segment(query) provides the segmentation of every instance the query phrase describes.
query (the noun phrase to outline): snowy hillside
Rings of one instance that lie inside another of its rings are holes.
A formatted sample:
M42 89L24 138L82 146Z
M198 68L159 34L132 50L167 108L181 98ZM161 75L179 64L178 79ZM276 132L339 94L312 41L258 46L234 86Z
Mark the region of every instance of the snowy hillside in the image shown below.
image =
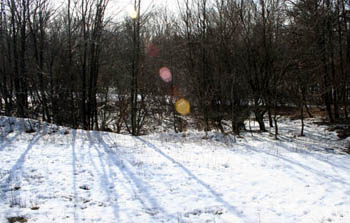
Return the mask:
M138 223L179 222L202 223L206 222L249 223L312 223L329 222L346 223L350 222L350 156L340 152L344 146L348 146L349 140L338 140L336 135L327 131L325 126L317 126L308 121L306 128L306 137L295 137L299 131L299 122L283 121L280 126L281 138L277 141L268 133L244 133L242 138L234 138L211 133L208 140L202 140L204 132L189 132L185 135L172 133L160 133L147 136L135 137L102 132L75 130L37 122L5 117L0 117L1 134L0 139L0 222L14 221L43 223L54 222L65 222Z

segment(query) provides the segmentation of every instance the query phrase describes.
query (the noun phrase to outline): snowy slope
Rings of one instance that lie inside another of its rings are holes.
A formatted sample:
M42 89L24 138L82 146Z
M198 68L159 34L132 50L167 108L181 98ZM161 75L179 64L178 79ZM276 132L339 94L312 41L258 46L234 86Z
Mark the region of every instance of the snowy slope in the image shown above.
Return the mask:
M295 122L285 121L280 125L281 139L277 141L268 134L246 133L235 141L232 137L211 133L208 140L201 139L203 132L190 132L185 136L173 133L160 133L147 136L134 137L103 132L75 130L33 121L32 128L36 130L30 133L29 121L5 117L0 117L1 134L0 139L0 222L6 222L9 217L22 217L29 222L43 223L54 222L89 222L124 223L193 222L262 223L327 222L350 223L350 156L338 152L338 148L348 145L349 140L338 140L334 133L326 132L325 127L313 125L309 120L306 129L306 137L294 137L299 130Z

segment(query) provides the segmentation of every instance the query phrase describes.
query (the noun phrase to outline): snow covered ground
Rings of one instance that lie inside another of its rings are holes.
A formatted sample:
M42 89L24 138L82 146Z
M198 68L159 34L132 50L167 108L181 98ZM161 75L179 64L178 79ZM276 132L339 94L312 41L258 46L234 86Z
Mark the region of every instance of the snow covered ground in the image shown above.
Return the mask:
M185 135L172 133L159 133L147 136L134 137L103 132L75 130L33 121L30 128L29 121L5 117L0 117L0 222L6 223L10 217L23 217L23 221L40 223L57 222L71 223L92 222L121 223L195 222L200 223L210 222L245 223L314 223L327 222L350 223L350 156L340 152L341 148L349 145L350 139L338 140L335 134L327 131L325 126L317 126L308 121L306 128L306 137L295 137L299 131L299 122L285 120L280 124L281 140L274 140L271 134L246 133L235 141L232 137L211 133L208 140L202 140L203 132L189 132ZM36 131L29 131L32 127Z

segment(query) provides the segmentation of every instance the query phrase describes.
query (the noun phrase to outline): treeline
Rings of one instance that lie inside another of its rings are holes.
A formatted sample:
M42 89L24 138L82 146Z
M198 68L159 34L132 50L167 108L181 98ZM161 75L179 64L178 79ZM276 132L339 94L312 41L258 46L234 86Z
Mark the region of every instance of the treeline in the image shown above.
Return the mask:
M179 6L175 13L162 7L143 7L142 0L135 0L132 15L118 20L112 19L114 15L106 15L106 10L111 3L107 0L67 0L58 9L48 0L1 0L0 33L0 110L4 115L35 118L76 128L112 130L119 132L126 130L135 135L141 134L145 126L155 126L165 118L177 132L182 130L184 122L174 108L175 101L183 97L191 103L191 114L200 129L207 131L213 128L223 130L221 120L228 120L233 133L238 134L245 120L253 114L262 131L266 129L262 118L269 117L269 125L278 133L278 108L285 104L299 109L302 120L310 106L323 106L331 123L349 119L350 30L350 0L342 0L180 0L175 4ZM167 67L172 73L171 79L163 81L158 74L161 67Z

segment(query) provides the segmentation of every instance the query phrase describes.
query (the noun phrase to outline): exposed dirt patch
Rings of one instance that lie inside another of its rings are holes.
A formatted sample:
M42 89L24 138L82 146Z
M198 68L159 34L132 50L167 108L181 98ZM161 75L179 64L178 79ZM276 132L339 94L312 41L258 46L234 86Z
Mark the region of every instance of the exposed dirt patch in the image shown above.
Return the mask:
M24 217L20 216L18 217L13 217L7 218L9 223L13 223L18 222L23 223L24 222L28 222L28 220Z
M32 128L29 129L28 128L25 132L29 134L37 132Z
M90 190L90 187L87 185L83 185L79 187L80 189L85 190Z
M330 131L334 131L336 132L338 137L340 138L338 139L344 139L350 136L350 125L333 125L335 126L331 126L327 129Z

